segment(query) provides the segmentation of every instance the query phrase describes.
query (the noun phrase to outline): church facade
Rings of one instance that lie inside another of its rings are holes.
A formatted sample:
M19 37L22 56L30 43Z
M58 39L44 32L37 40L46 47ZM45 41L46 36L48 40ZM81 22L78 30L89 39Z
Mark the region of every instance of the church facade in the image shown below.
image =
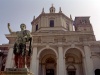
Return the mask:
M96 71L99 70L100 70L100 41L96 41L92 26L89 19L91 17L87 16L83 16L75 17L75 20L73 21L71 16L69 17L68 17L62 12L61 8L60 8L58 13L55 12L55 7L53 6L50 7L50 11L49 13L45 13L44 11L44 7L40 15L36 18L34 16L32 23L31 21L32 27L32 53L31 57L29 61L29 67L30 71L34 73L34 75L96 75ZM9 40L9 44L7 45L9 49L5 65L5 68L12 68L14 67L14 63L13 58L14 57L13 52L13 45L16 38L16 35L14 34L6 34L6 38Z

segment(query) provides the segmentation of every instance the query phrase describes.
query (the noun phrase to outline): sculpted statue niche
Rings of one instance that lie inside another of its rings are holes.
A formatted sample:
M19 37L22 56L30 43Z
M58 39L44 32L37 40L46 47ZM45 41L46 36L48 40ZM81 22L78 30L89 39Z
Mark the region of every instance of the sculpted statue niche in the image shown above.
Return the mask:
M14 44L13 51L13 52L15 56L14 55L15 67L18 68L26 68L26 62L27 64L26 60L26 56L30 56L31 52L31 44L32 38L31 34L29 30L26 30L26 25L24 24L22 24L20 25L21 31L19 31L15 32L17 36L17 38ZM26 42L29 42L29 49L27 54L26 50L27 52L26 48ZM11 34L12 32L12 30L10 28L10 23L8 23L8 29Z

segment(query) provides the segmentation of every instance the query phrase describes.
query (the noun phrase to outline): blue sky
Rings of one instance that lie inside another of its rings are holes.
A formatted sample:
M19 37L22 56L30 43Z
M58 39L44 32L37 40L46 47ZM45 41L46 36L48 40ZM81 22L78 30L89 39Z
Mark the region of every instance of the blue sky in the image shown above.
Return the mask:
M21 23L25 23L27 27L28 30L31 30L31 21L33 20L33 16L37 16L36 17L41 13L43 7L44 7L44 11L47 13L49 13L49 8L51 7L52 3L56 9L56 12L59 12L59 7L63 8L62 9L62 12L69 17L71 13L73 19L74 21L75 16L90 16L90 21L93 27L94 33L96 37L97 40L100 40L100 0L0 0L0 44L4 44L8 43L8 41L5 36L5 34L9 34L9 32L7 28L7 23L10 23L11 27L12 30L15 31L19 31L20 29L20 25Z

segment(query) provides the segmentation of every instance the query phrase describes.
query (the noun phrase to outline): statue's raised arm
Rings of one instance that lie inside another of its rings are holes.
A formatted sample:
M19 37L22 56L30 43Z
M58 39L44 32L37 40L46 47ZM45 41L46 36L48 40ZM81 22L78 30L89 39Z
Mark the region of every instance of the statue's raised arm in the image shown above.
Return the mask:
M10 27L10 23L8 23L8 29L11 34L12 32L12 31Z

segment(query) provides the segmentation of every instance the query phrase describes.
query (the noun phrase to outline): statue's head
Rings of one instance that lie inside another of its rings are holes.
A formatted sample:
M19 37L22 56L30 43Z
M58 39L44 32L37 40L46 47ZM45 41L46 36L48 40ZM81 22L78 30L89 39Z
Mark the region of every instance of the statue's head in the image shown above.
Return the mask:
M21 30L25 30L26 29L26 25L22 23L20 26Z

